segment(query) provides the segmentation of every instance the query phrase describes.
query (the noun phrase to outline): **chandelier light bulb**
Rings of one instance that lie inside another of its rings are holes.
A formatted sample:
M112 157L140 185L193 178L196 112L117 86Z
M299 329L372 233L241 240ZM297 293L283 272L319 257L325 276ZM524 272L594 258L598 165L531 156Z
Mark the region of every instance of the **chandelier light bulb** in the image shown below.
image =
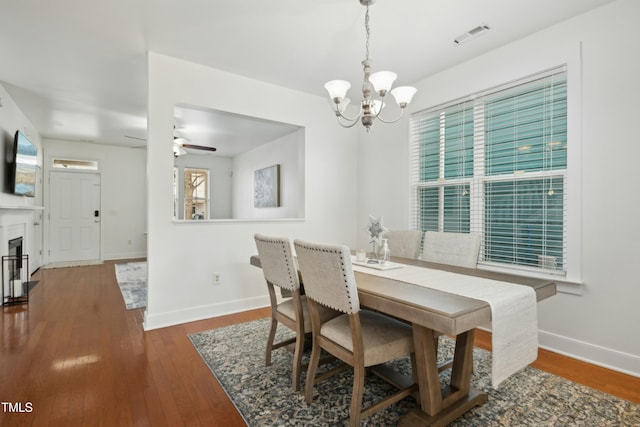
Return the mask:
M343 113L346 109L349 103L350 103L350 99L347 97L346 97L342 99L342 101L338 104L336 106L337 108L339 113Z
M388 71L380 71L372 74L369 78L370 83L372 84L376 92L383 96L390 90L393 84L397 77L396 73Z
M380 112L385 106L385 105L382 101L378 100L373 100L372 103L372 113L377 116Z
M324 86L328 92L330 97L336 104L341 102L344 97L345 99L346 93L351 86L349 82L342 80L334 80L327 82Z
M401 108L405 108L411 101L414 95L417 91L417 89L413 87L409 86L403 86L394 88L391 92L397 103Z

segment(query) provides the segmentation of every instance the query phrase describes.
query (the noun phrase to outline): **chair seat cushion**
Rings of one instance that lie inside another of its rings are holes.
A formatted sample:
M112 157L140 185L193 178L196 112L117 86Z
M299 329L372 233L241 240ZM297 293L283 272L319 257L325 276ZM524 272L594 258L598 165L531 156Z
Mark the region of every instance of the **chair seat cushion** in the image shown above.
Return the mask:
M367 310L363 310L359 312L364 349L364 366L371 366L386 362L409 354L414 351L413 343L412 328L408 325L385 315ZM348 314L343 314L329 321L321 326L321 335L333 341L348 350L353 351L353 344Z
M277 311L295 321L295 311L293 301L292 299L287 299L278 304ZM312 328L311 323L311 317L308 308L307 297L304 295L300 296L303 311L304 323L304 329L306 332L310 332ZM319 313L321 322L325 322L341 314L341 313L327 307L318 304Z

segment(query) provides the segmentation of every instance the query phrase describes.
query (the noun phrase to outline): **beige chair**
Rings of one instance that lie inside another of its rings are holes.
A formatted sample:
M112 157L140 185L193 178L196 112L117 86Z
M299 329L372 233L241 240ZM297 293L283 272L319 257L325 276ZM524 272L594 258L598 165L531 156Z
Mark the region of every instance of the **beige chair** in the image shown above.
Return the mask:
M422 259L431 262L475 269L477 265L480 247L480 236L476 234L426 231L424 239ZM442 371L452 367L452 361L448 360L439 365L439 370ZM438 341L440 334L434 332L434 337L436 352L438 348Z
M424 239L422 260L431 262L476 269L480 247L480 236L476 234L426 231Z
M387 316L374 312L360 309L359 300L349 249L345 246L318 244L295 240L294 244L298 259L299 267L307 295L312 323L313 347L306 380L305 399L308 404L312 402L315 383L327 378L349 366L353 366L354 378L350 414L350 426L359 426L361 419L400 400L416 391L418 387L415 383L363 409L362 404L365 374L365 368L375 366L403 356L410 355L414 368L415 362L411 327ZM320 355L322 349L346 363L345 364L316 376ZM321 307L330 307L345 314L324 322L318 314Z
M423 237L423 232L419 230L410 230L389 230L383 233L382 238L387 239L390 248L391 256L415 259L419 258Z
M267 236L256 233L254 237L256 244L264 276L267 283L271 307L271 324L266 347L266 366L270 365L272 350L294 344L294 351L292 369L292 386L294 391L298 391L300 387L300 376L302 368L302 359L305 335L311 333L311 323L305 296L301 294L298 271L292 252L291 243L288 238ZM296 332L295 337L274 344L278 323L282 324ZM286 291L292 296L279 303L275 291L275 285ZM327 309L320 312L321 318L326 320L341 314L332 310Z

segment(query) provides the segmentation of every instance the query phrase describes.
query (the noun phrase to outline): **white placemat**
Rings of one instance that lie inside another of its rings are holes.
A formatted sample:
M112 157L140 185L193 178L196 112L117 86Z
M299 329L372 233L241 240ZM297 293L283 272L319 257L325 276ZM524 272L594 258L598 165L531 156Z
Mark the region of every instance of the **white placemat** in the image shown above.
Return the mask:
M495 389L506 378L536 360L538 347L536 293L534 289L528 286L510 283L438 270L406 265L402 268L384 271L353 265L354 271L375 275L468 297L485 301L490 304L492 316L491 322L492 336L492 385Z

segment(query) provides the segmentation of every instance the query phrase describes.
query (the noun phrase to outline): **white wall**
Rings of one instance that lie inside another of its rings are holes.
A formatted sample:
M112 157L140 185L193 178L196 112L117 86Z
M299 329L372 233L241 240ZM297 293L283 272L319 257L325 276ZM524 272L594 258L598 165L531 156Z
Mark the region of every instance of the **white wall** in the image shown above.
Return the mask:
M103 260L115 259L138 258L146 256L146 165L146 150L91 143L46 139L43 142L45 163L44 176L48 177L52 157L58 157L67 159L98 160L101 179L101 242L100 255ZM49 245L48 232L48 225L45 221L44 245L46 262Z
M275 140L235 157L233 163L233 187L234 199L233 218L304 218L304 212L299 209L304 199L303 188L304 182L299 179L299 174L304 165L299 165L300 158L299 153L304 151L304 131L300 130ZM280 207L256 208L254 204L254 172L259 169L280 164Z
M249 264L249 257L256 252L253 236L256 232L352 245L356 242L356 133L337 126L325 99L154 53L149 53L148 66L149 83L147 172L148 192L148 247L149 283L147 308L145 314L145 328L149 329L269 305L262 272ZM298 125L305 128L305 219L292 221L280 220L209 222L172 222L172 161L173 108L177 103L196 106ZM214 272L222 274L222 285L212 285Z
M572 210L568 222L572 239L582 243L569 254L575 273L584 284L581 295L561 294L539 304L540 345L572 356L640 376L640 309L640 284L636 265L640 256L640 228L635 227L640 209L640 200L632 184L637 182L637 160L640 156L640 145L634 125L640 112L638 97L640 93L640 57L637 53L637 18L640 14L640 2L633 0L619 0L610 4L498 49L459 66L447 70L417 83L418 92L410 109L414 112L562 64L567 64L569 92L569 167L578 172L570 184ZM379 125L368 134L359 134L359 169L358 230L366 228L366 214L383 215L388 228L408 227L408 191L396 191L408 187L407 119L402 126ZM360 232L359 244L366 244L366 233Z

